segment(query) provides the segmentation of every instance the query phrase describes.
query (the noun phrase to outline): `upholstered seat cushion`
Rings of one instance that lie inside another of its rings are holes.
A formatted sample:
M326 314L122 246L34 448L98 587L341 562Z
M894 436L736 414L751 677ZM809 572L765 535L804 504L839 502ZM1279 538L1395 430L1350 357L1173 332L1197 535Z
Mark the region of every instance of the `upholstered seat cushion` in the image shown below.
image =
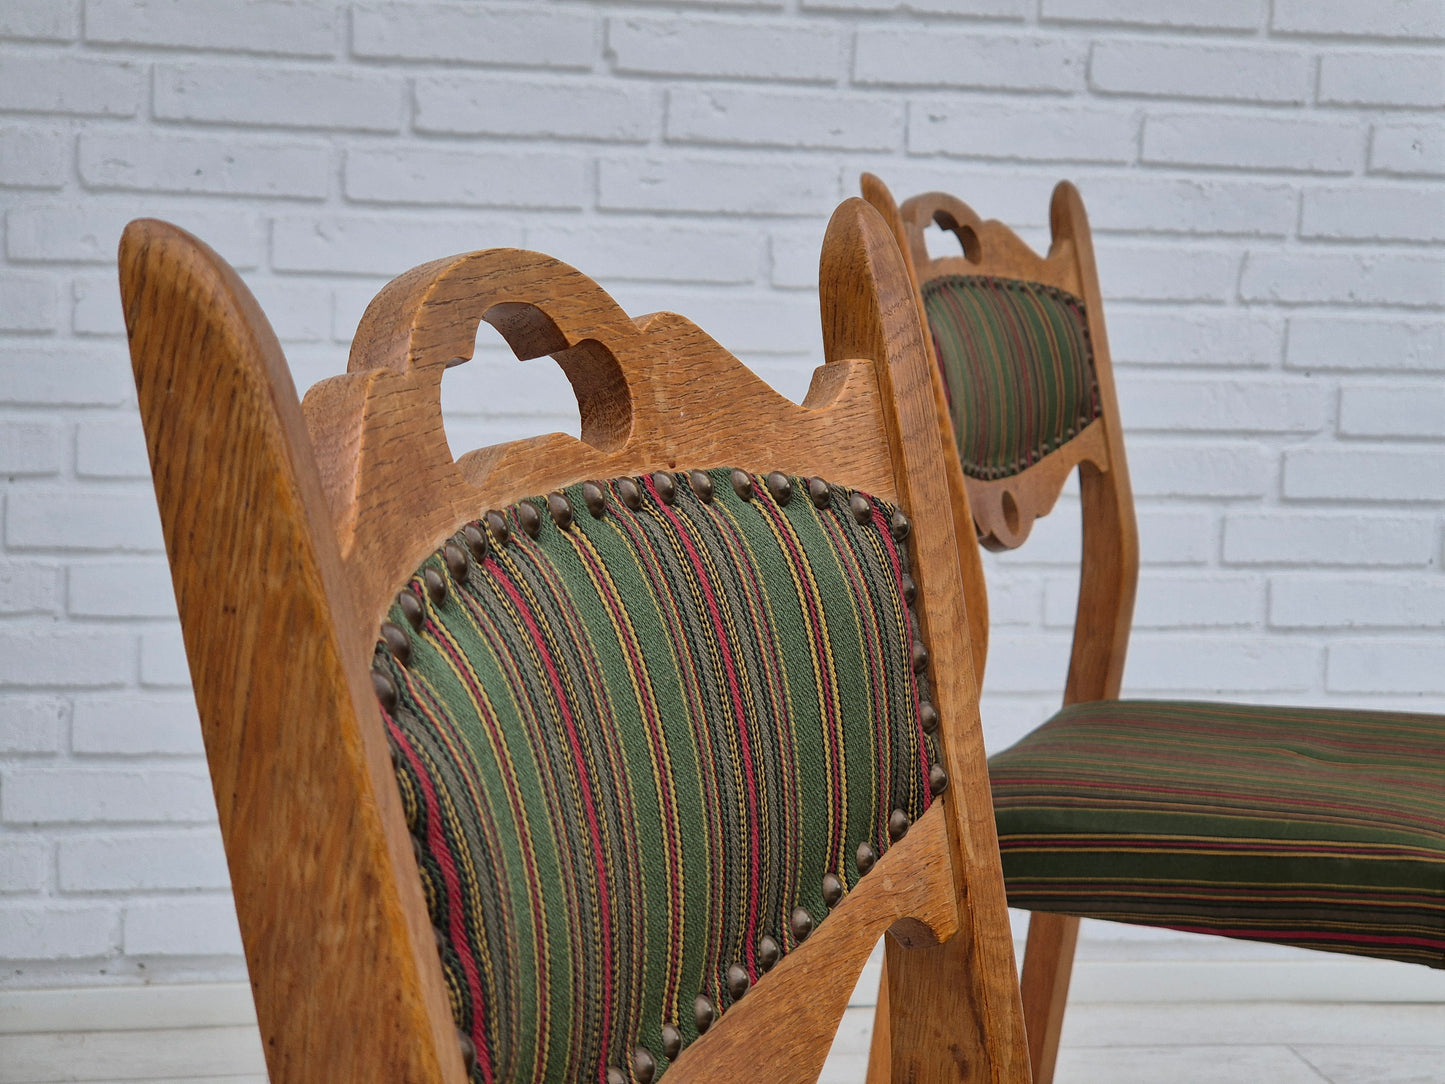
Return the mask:
M1017 907L1217 934L1445 967L1445 716L1173 702L1107 701L1069 707L989 763L1009 901Z

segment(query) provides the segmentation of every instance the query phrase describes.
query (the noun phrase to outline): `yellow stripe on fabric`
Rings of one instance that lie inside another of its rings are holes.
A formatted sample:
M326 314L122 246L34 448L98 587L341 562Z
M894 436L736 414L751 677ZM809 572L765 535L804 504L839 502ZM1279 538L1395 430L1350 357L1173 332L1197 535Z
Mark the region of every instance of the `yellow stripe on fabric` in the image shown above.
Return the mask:
M747 554L749 571L754 575L753 592L743 591L752 625L767 634L768 640L764 658L783 658L782 665L766 668L765 679L771 678L776 686L769 699L782 708L775 713L775 729L783 762L779 768L782 787L776 811L767 802L762 805L764 838L782 846L780 859L764 869L763 899L771 895L782 901L797 898L802 850L801 835L792 828L801 823L803 813L796 751L799 745L794 714L788 709L792 702L792 676L786 658L776 647L774 634L780 612L771 595L767 577L761 573L760 557L749 550L745 528L730 504L718 502L717 511ZM788 917L786 906L771 916L779 929L786 929ZM748 516L757 517L760 513L749 504L739 509ZM751 476L755 489L765 484L761 477Z
M553 662L552 671L564 687L564 697L574 708L574 719L588 776L594 780L609 779L620 789L616 803L622 810L635 808L624 757L614 740L583 740L583 730L604 735L616 732L611 722L616 716L606 684L588 682L584 693L577 681L601 672L598 658L588 652L589 636L565 610L556 614L559 624L551 624L548 599L563 597L567 589L552 561L543 557L539 545L522 531L509 551L528 558L527 573L518 578L517 588L525 593L538 631ZM605 883L615 887L608 897L609 912L594 911L596 927L608 922L615 942L620 940L632 954L632 969L639 969L646 953L645 915L638 877L623 876L615 861L616 855L637 853L636 826L624 818L606 816L607 806L598 790L593 791ZM591 721L575 716L577 705L595 703L602 716ZM579 802L584 802L582 780L577 776L574 761L569 757L566 761ZM629 895L626 926L616 894L618 885ZM574 646L582 653L580 673L565 663ZM582 960L574 973L584 977L594 972L595 960ZM545 594L538 590L538 585L549 588ZM588 819L584 808L581 819Z
M651 686L651 676L641 644L626 607L609 608L605 611L619 642L630 657L637 661L637 669L628 669L628 679L640 711L645 703L653 705L644 715L653 721L648 728L653 783L659 798L659 804L673 811L664 831L669 842L669 889L682 896L684 873L678 850L682 833L677 813L679 799L673 774L673 763L667 743L651 740L661 720L656 717L656 701L650 689L644 694L644 686ZM620 598L621 594L609 573L600 553L590 539L579 532L571 536L573 543L592 558L582 564L600 598ZM677 936L666 943L667 1003L675 1001L681 989L682 955L679 946L687 937L686 908L677 908ZM644 890L643 928L647 927L645 870L640 880Z
M705 718L705 682L697 672L698 662L691 653L683 649L688 642L686 623L672 594L665 567L656 560L658 552L655 548L632 545L633 533L645 535L644 516L658 521L657 514L647 505L633 517L633 532L623 532L621 518L604 520L619 538L625 538L637 572L650 586L653 602L662 618L662 628L669 633L664 642L674 662L679 690L688 702L690 718L698 720ZM716 798L721 776L713 745L693 728L691 736L700 769L699 793L712 796L704 805L708 838L703 852L706 858L710 899L721 899L727 890L722 858L727 852L721 802ZM721 957L721 922L706 922L702 927L708 940L705 954L710 958ZM712 976L706 993L716 999L720 993L721 976ZM683 560L675 539L669 539L674 561ZM613 490L611 498L621 506L621 499ZM695 592L694 605L701 601Z
M744 824L750 820L746 796L749 787L742 766L742 744L747 741L749 758L758 759L757 741L745 721L759 717L757 694L747 668L737 650L743 639L731 600L721 588L726 580L712 551L705 543L696 525L676 507L671 509L678 525L680 561L691 567L693 558L680 547L684 533L692 543L693 553L705 569L704 581L713 585L712 602L722 626L722 635L712 655L721 700L727 707L730 723L726 732L732 748L737 769L738 817ZM737 924L737 939L730 954L734 958L746 958L749 949L745 941L746 921ZM755 770L754 776L759 809L765 808L762 780ZM711 611L699 584L696 595L700 612L707 616ZM735 681L744 714L737 716L730 686ZM730 667L724 655L725 647L733 661Z
M733 574L722 576L710 547L702 547L724 605L724 617L750 720L773 718L778 723L773 733L786 748L791 746L789 715L786 694L786 665L774 668L761 661L781 657L773 637L773 617L765 593L756 590L764 581L742 525L725 502L706 509L720 520L715 536ZM766 737L751 726L749 747L753 752L760 842L768 856L781 839L791 851L790 834L779 832L775 806L782 806L796 786L782 765L776 782L771 779L765 765ZM765 913L768 896L779 889L770 875L777 862L762 862L757 920L765 930L781 916ZM730 584L736 587L735 598L724 589ZM753 634L762 638L755 645L749 641ZM747 945L738 946L746 954ZM745 934L746 924L738 928Z
M822 600L810 568L804 562L788 561L789 573L796 590L813 665L812 682L820 705L838 704L836 676L825 630L820 629L814 615L822 615ZM834 842L829 849L834 855L843 845L837 810L847 811L848 805L845 762L838 754L842 752L841 712L836 712L839 721L833 726L831 736L825 731L823 744L828 781L841 779L841 788L834 801L828 805L827 839ZM780 511L778 515L767 517L767 525L777 540L781 553L800 552L804 547L790 517ZM794 493L793 502L801 502L812 509L804 487L797 487L803 491ZM826 727L828 720L820 718L819 723Z
M716 800L709 828L708 865L712 891L709 897L715 901L728 898L726 865L722 858L729 851L725 823L726 811L721 800ZM707 682L698 669L703 660L695 660L684 648L688 641L685 622L679 612L673 627L675 653L688 659L688 684L693 702L698 705L698 718L704 717L703 705L707 700ZM713 921L707 924L709 946L708 955L714 958L727 958L723 947L724 925L720 915L715 915ZM724 722L730 753L727 770L733 774L732 790L736 793L740 788L735 729L728 710L728 721ZM698 737L698 747L706 751L706 759L714 774L713 778L721 785L723 772L711 743ZM721 997L721 976L713 975L706 978L705 992L717 1002ZM703 607L701 592L694 590L692 595L694 607ZM685 563L686 555L675 546L674 560ZM715 674L719 663L714 654L708 668ZM656 586L662 588L670 586L664 572L663 577ZM712 793L720 793L715 785Z
M834 537L836 543L832 549L833 564L840 578L845 583L862 583L864 594L863 599L847 594L848 615L858 643L865 646L865 664L871 658L866 653L868 647L878 647L880 640L880 631L871 611L860 605L861 601L871 601L866 594L866 582L854 553L843 544L842 526L818 517L820 528ZM875 743L868 759L872 769L871 775L870 806L880 808L879 794L882 778L892 778L892 765L878 761L876 739L873 735ZM879 690L875 689L875 675L881 677L884 671L881 660L875 654L871 656L872 665L864 665L861 674L867 693L867 701L871 704L880 702ZM850 860L848 841L840 838L838 849L834 856L835 870L841 873L848 869ZM840 748L847 749L843 728L845 721L840 710L838 719ZM848 813L848 796L845 788L843 795L845 819ZM829 620L828 627L830 634L835 624ZM829 642L830 666L832 655L831 638ZM845 778L850 774L845 770Z
M585 944L598 944L604 917L597 908L579 907L581 899L600 900L594 864L584 861L581 866L587 885L579 886L564 878L563 887L569 896L568 913L575 916L585 910L591 918L592 938L566 940L567 968L572 980L557 984L571 1002L570 1015L576 1017L587 1007L586 983L594 970L593 961L577 953ZM582 782L571 754L555 757L544 746L528 741L537 779L556 809L566 803L576 824L586 824ZM471 631L488 643L507 677L506 687L514 710L521 719L529 718L532 709L524 694L540 689L549 704L552 718L561 718L561 706L551 682L528 683L520 665L514 664L506 641L493 637L493 630L467 607L466 613ZM535 555L520 545L494 549L488 558L499 567L537 622L542 620L543 607L527 573L536 570ZM552 863L559 871L576 867L570 856L571 841L563 834L566 823L552 815L543 821L552 851ZM535 674L547 673L539 644L528 634L519 640ZM537 1073L542 1073L552 1057L552 1027L541 1029L539 1050L534 1062ZM512 598L497 590L493 601L507 613L520 634L527 625ZM546 974L555 974L553 931L549 928L538 949L538 959L547 965ZM519 793L521 782L515 761L508 756L509 792ZM537 840L539 829L525 813L520 817L528 837ZM564 668L558 668L573 704L580 700ZM541 738L535 730L526 728L528 738ZM539 623L537 633L545 637L548 631ZM543 1000L539 1004L550 1014L550 1004ZM526 537L515 522L512 530ZM546 912L533 901L532 908Z
M479 786L475 773L467 769L475 762L470 759L458 759L460 753L455 734L444 712L436 709L443 699L435 688L423 676L408 673L408 681L427 691L427 697L417 697L417 707L432 726L433 733L445 745L456 764L463 766L460 773L473 808L491 810L494 823L496 814L486 792ZM511 764L511 753L504 736L494 728L484 726L481 733L489 743L491 755L499 762ZM461 829L461 819L456 809L455 796L438 788L438 799L444 803L445 826L451 838L456 838ZM480 881L470 853L461 857L464 872L463 889L473 895ZM507 812L523 824L527 823L525 806L515 803ZM490 716L483 713L481 704L473 696L472 703L480 718L485 719ZM495 961L488 958L478 961L483 970L491 971ZM524 879L536 873L535 863L529 863L523 874ZM531 856L531 847L523 845L524 856ZM535 837L529 832L522 839L529 840ZM426 755L425 749L418 749L419 755ZM443 634L442 639L455 643Z
M521 774L504 730L495 722L500 716L468 654L448 627L439 623L433 635L451 649L443 657L464 688L481 691L481 698L469 693L494 761L504 769L504 784L500 791L508 798L508 812L522 829L518 836L525 866L520 880L509 876L508 883L526 885L540 883L544 880L534 843L540 836L524 802L519 801ZM517 693L526 686L519 665L506 645L496 635L496 625L479 621L470 605L461 609L467 628L478 641L487 645L491 659L507 677L505 684L510 700L509 707L516 717L526 718L525 706ZM545 909L531 907L541 931L532 924L525 927L535 957L549 972L552 967L551 938ZM538 1039L543 1056L537 1059L537 1065L545 1065L551 1037L549 1001L537 1002L539 1018ZM490 788L483 788L474 773L464 774L475 807L491 809ZM520 731L532 761L539 766L550 761L545 750L534 742L534 732L524 727ZM562 868L563 843L549 818L547 835L553 847L553 866ZM491 1006L490 1012L507 1011L513 1016L513 1027L520 1030L522 1022L517 1005ZM478 965L490 973L494 963L485 953L478 955ZM465 854L472 883L477 883L473 856ZM527 644L535 668L542 666L534 644ZM548 796L559 805L563 796L560 790L552 787ZM492 860L506 863L506 850L498 847ZM547 772L537 772L538 781L546 788L551 781ZM512 936L524 937L524 928L513 924ZM571 960L573 974L583 971L579 960ZM507 564L508 575L517 579L515 564ZM442 576L448 575L444 567L437 569ZM459 834L460 823L452 825Z
M883 709L900 695L911 695L911 690L893 690L889 683L892 670L884 653L884 644L897 641L896 631L909 636L910 620L900 592L888 592L880 599L868 597L868 607L859 606L861 599L852 601L851 606L858 634L858 642L868 654L873 664L864 669L871 701ZM882 790L897 777L899 766L893 762L894 747L887 739L882 726L874 733L873 790L869 802L878 813L880 830L885 830L890 804ZM834 553L840 571L846 565L855 580L866 587L867 576L858 553L842 543L841 533L845 529L841 525L830 528L840 536ZM893 559L881 531L862 531L864 544L868 546L876 563L883 568L891 566ZM882 615L874 608L881 603L889 609ZM911 655L905 651L904 665L911 667ZM920 725L918 736L920 743L923 739Z
M739 717L731 694L724 644L737 641L737 626L724 599L715 591L712 596L723 626L721 638L706 637L706 643L718 710L722 712L726 721L721 730L728 743L734 801L734 823L746 825L749 821L746 797L748 785L743 765L744 717ZM709 571L707 582L718 584L717 567L689 522L674 509L671 516L660 507L654 514L669 526L669 542L679 567L684 570L695 568L692 557L682 542L686 533L699 559ZM716 925L722 958L745 959L749 948L745 943L746 921L727 921L724 914ZM703 588L704 580L689 576L687 582L701 624L710 624L712 611ZM735 869L724 869L722 889L715 898L736 902L737 893L726 890L728 878L737 875ZM756 704L748 694L745 675L740 668L734 669L745 708ZM723 945L720 938L730 931L734 938L730 945ZM718 975L717 997L722 995L721 979Z

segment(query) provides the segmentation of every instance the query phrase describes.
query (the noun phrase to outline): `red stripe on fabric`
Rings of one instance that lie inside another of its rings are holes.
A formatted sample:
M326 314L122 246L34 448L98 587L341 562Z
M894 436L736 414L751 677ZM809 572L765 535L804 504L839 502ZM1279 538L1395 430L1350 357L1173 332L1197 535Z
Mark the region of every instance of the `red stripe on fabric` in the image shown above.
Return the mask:
M676 885L681 885L683 870L680 840L674 830L677 819L677 811L670 785L658 786L660 804L664 807L664 837L667 850L669 867ZM654 750L666 750L667 744L649 682L639 680L635 684L644 701L644 717L652 738ZM609 611L618 630L628 627L625 610L617 596L609 591L599 591L597 597ZM618 635L618 641L627 653L631 673L639 675L645 671L643 660L635 651L633 637ZM670 930L682 929L681 891L669 892ZM595 575L601 575L604 571L594 552L588 547L579 545L574 548L580 559L585 562ZM678 946L669 943L668 977L671 983ZM676 989L674 985L669 987L666 1005L675 1001Z
M847 812L838 804L843 791L842 780L842 752L838 740L838 723L836 697L819 693L819 705L824 715L823 734L829 748L829 793L833 815L831 819L829 839L826 854L837 854L841 847L841 831ZM763 500L759 507L773 519L774 535L794 568L808 567L807 557L795 545L790 526L779 505ZM814 658L823 659L827 658L826 641L820 638L819 630L825 627L825 618L816 608L813 593L800 590L800 605L806 607L812 632Z
M1439 853L1429 849L1393 845L1378 847L1327 840L1283 840L1248 838L1193 837L1098 835L1081 836L1076 839L1052 836L1022 836L1000 835L1000 848L1020 850L1032 847L1047 850L1104 850L1110 852L1141 850L1158 850L1181 854L1196 854L1204 851L1269 852L1331 856L1439 860Z
M1290 941L1330 942L1338 944L1350 944L1396 946L1405 946L1438 950L1445 946L1445 941L1428 938L1314 931L1257 929L1228 927L1178 925L1171 923L1169 928L1187 932L1214 934L1225 932L1227 936L1246 939L1270 940L1276 942L1286 938Z
M1105 795L1114 805L1121 794L1157 795L1179 799L1204 799L1203 805L1228 815L1243 817L1252 811L1248 807L1223 805L1220 800L1236 799L1242 802L1248 797L1243 794L1221 794L1217 789L1173 787L1108 780L1092 782L1073 776L1063 778L1046 776L1030 777L1008 775L999 779L994 786L995 793L1007 798L1012 787L1022 787L1023 795L1036 799L1041 788L1054 787L1063 792L1058 798L1082 797L1082 792L1092 790ZM1270 793L1271 808L1262 812L1273 814L1285 808L1346 813L1364 817L1367 821L1379 816L1379 807L1312 800L1302 797L1286 797L1277 793ZM1445 828L1445 820L1416 816L1411 818L1414 824Z
M895 771L890 754L889 725L886 691L881 685L885 670L881 667L869 682L872 718L880 722L873 729L873 752L875 764L875 778L880 789L893 783ZM856 560L841 560L845 556L856 557L847 543L841 521L832 517L821 517L820 523L828 534L855 599L866 602L870 596ZM859 615L862 620L871 621L863 637L865 642L880 646L884 640L876 623L880 619L871 612L872 608L859 606ZM875 795L874 804L882 821L884 803ZM874 523L878 525L877 510L873 507Z
M746 603L756 631L764 640L758 647L758 659L779 659L784 654L778 644L766 592L758 590L766 579L738 522L730 516L720 516L713 522L716 529L730 543L729 558L734 562L739 574L739 586L751 585L753 592L740 595L740 600ZM759 676L765 684L768 700L778 708L774 735L778 745L780 766L797 764L797 742L788 700L788 692L783 666L759 666ZM777 805L774 813L784 818L784 823L797 823L803 812L799 783L794 772L784 769L779 771ZM784 857L774 863L774 868L796 872L801 853L801 838L795 833L784 833L780 843ZM785 928L789 911L787 907L774 918ZM790 893L779 891L780 900L790 899ZM759 975L750 970L750 978L755 981Z
M1034 402L1043 393L1034 378L1032 367L1026 364L1014 365L1014 374L1018 381L1020 400L1017 420L1023 429L1015 446L1022 452L1029 465L1036 461L1034 453L1038 445L1038 420L1035 416ZM1021 325L1019 308L1015 303L1015 298L999 279L985 279L986 287L994 296L993 308L999 319L999 324L1009 337L1013 358L1020 359L1028 357L1026 332Z
M449 904L449 936L452 946L462 963L474 1007L471 1038L477 1049L478 1065L486 1082L493 1082L494 1076L490 1048L485 1038L484 1008L477 962L471 954L463 921L464 909L461 899L460 878L445 841L437 796L429 773L390 715L383 707L382 714L388 730L407 759L422 788L427 808L427 844L443 873Z
M744 947L749 975L754 974L760 900L760 880L761 844L759 834L758 791L746 713L726 631L704 563L698 554L691 538L670 506L663 502L657 493L652 477L644 475L644 482L663 514L672 524L691 562L706 600L721 652L740 732L740 740L748 797L749 865L749 893L747 934Z
M1242 716L1231 712L1237 705L1225 703L1194 708L1165 701L1160 706L1168 715L1164 718L1139 711L1139 702L1115 701L1111 714L1098 720L1098 725L1145 734L1157 731L1166 741L1181 733L1209 741L1228 738L1257 744L1265 724L1288 723L1313 714L1307 709L1287 709L1269 712L1251 712ZM1332 749L1352 754L1393 754L1405 757L1416 756L1437 747L1431 742L1382 744L1365 732L1363 737L1330 736L1324 731L1310 730L1307 746ZM1060 712L1059 719L1082 715L1093 716L1112 705L1106 701L1073 706ZM1371 713L1361 712L1362 721L1372 723ZM1276 742L1276 747L1290 751L1288 743ZM1385 713L1386 721L1395 722L1397 717ZM1360 723L1346 718L1346 724L1358 727Z
M669 647L676 661L680 692L688 699L688 717L692 724L703 792L702 805L708 818L709 844L707 848L707 865L710 881L710 900L724 899L726 879L720 861L725 845L726 829L722 822L722 802L719 796L721 767L707 729L708 714L702 703L702 682L697 675L695 659L684 648L687 641L685 625L671 591L666 570L659 562L659 550L642 526L641 517L623 514L615 521L628 540L653 591L653 597L663 612L672 635ZM718 959L721 951L722 924L714 921L708 928L708 958Z
M930 786L926 783L930 770L927 742L922 726L920 694L918 681L911 684L911 701L918 741L920 771L925 782L922 791L924 812L930 807L933 799ZM879 529L884 542L884 549L889 558L899 597L903 595L903 572L902 561L897 544L893 538L890 524L886 522L879 506L875 503L873 508L874 524ZM905 622L909 639L908 646L910 657L913 644L912 623Z
M472 672L466 658L453 649L452 640L442 625L429 618L426 626L436 650L449 660L452 673L466 687L476 709L478 720L497 746L506 746L506 740L495 715L487 710L489 702L484 689L472 682ZM457 732L452 714L434 702L430 690L413 681L411 673L403 669L407 690L417 710L439 737L445 736L454 760L460 764L454 750L466 747L468 740L465 735ZM537 876L536 857L524 833L519 838L524 873L527 879L529 898L540 899L543 891ZM505 787L505 792L511 817L520 824L525 815L519 796L512 787ZM532 916L533 936L539 945L546 943L545 919L537 910ZM539 1033L545 1033L550 1026L550 1006L538 1003ZM474 968L481 966L470 954L470 942L464 939L458 943L454 931L451 935L454 945L461 944ZM449 914L467 905L459 899L450 899ZM462 593L459 597L475 612L475 602ZM480 992L474 989L474 1003L481 1005ZM478 805L475 811L481 816L485 806ZM497 835L495 825L489 824L492 836ZM494 652L500 646L492 643Z
M602 1032L610 1035L613 1006L613 976L611 906L605 870L606 865L596 806L577 728L560 675L530 608L510 577L499 567L494 576L513 603L518 615L524 621L542 660L560 708L577 772L590 834L597 877L599 911L604 973L600 983L603 1005ZM605 1066L599 1068L599 1081L605 1081Z

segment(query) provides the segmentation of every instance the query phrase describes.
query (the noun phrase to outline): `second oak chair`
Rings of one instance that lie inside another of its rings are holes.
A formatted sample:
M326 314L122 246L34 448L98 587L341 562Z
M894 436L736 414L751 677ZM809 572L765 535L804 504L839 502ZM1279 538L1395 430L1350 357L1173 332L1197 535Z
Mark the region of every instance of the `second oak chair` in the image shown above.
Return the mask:
M1023 545L1036 518L1050 511L1071 471L1079 472L1083 539L1080 591L1062 711L1015 746L990 758L990 770L1009 904L1032 911L1021 987L1036 1082L1052 1080L1080 915L1445 967L1445 716L1188 702L1118 700L1135 594L1139 548L1090 228L1077 190L1065 181L1055 189L1050 210L1052 246L1040 257L1003 223L984 220L953 196L931 192L897 206L881 180L865 174L863 194L889 221L904 254L939 365L935 373L980 543L993 550ZM934 259L924 233L935 225L955 235L962 252ZM971 594L968 608L983 611L984 599Z

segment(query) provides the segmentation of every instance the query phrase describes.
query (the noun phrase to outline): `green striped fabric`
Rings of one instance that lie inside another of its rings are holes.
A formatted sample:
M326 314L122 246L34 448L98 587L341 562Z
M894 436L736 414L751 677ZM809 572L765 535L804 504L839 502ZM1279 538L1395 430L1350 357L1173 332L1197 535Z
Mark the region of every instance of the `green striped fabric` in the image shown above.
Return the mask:
M1174 702L1106 701L1068 707L1012 748L990 758L990 770L1009 901L1014 906L1445 967L1445 720L1443 716Z
M948 275L923 283L922 295L936 355L943 377L964 473L985 481L1017 474L1073 438L1101 413L1092 351L1082 300L1068 293L1039 283L993 277Z
M405 585L378 647L373 668L459 1030L475 1048L474 1081L647 1081L817 924L889 846L890 820L915 819L930 805L931 738L923 732L926 664L907 602L906 520L878 500L813 481L722 470L615 480L527 501L464 528Z

